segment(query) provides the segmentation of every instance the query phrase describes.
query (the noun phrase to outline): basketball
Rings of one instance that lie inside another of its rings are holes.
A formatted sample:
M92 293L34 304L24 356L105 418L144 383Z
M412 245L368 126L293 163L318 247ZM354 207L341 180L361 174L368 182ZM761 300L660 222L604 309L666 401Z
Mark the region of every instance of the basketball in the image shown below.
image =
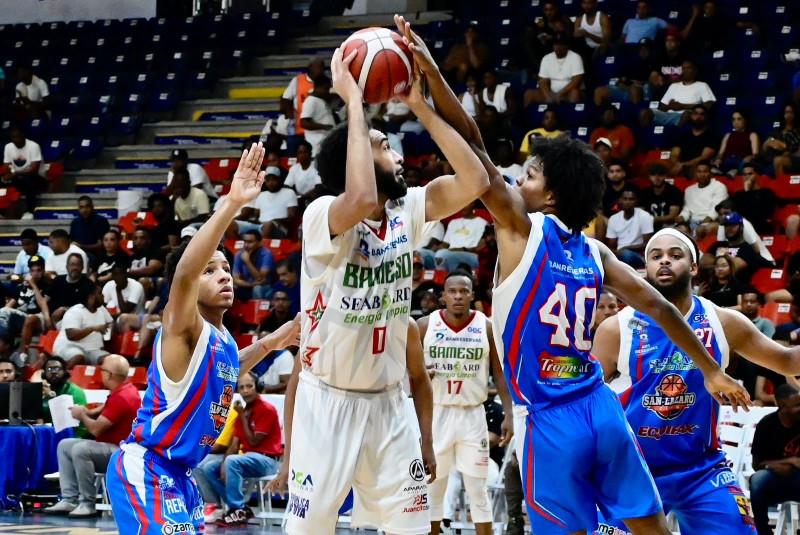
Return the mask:
M351 35L343 44L343 58L347 58L353 50L357 50L357 54L348 68L362 90L365 102L372 104L380 104L390 100L407 89L411 82L413 59L412 54L398 33L384 28L373 27L361 30Z

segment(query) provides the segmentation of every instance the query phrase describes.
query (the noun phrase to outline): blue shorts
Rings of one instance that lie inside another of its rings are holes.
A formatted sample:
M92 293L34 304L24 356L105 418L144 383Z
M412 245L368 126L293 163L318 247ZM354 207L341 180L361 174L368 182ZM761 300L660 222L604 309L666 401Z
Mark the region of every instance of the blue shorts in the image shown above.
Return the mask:
M646 465L633 433L626 421L622 407L616 395L605 385L601 385L587 396L572 402L538 411L528 415L521 466L522 479L532 531L538 535L563 535L582 530L593 532L598 526L597 509L614 518L640 518L658 513L662 508L656 487Z
M139 535L205 534L203 502L190 470L176 466L157 454L138 446L141 452L118 450L110 458L107 474L107 485L114 518L121 533L135 533Z
M655 477L656 484L664 503L664 512L674 512L679 522L680 532L685 534L720 535L756 535L756 530L749 502L739 485L734 474L724 462L720 463L720 459L717 454L686 467ZM611 517L604 516L596 533L602 535L627 535L628 531L620 520L605 520Z

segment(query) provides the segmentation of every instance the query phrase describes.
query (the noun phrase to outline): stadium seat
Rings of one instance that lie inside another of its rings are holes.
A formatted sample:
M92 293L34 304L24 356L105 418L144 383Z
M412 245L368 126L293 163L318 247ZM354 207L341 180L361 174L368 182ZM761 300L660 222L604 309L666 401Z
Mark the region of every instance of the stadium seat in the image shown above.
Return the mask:
M85 365L76 365L71 371L70 381L85 390L88 389L103 389L102 376L99 366Z
M786 303L768 302L761 309L759 315L771 321L775 326L792 321L791 320L790 312L790 304Z
M785 270L781 269L766 268L762 268L755 273L751 279L751 285L764 295L773 291L784 289L786 286L786 279Z
M259 325L271 312L269 300L262 300L252 299L246 302L235 301L231 311L231 315L235 315L240 317L243 323L251 325Z
M791 175L780 175L774 179L764 176L759 177L759 184L761 187L771 189L779 199L790 200L800 200L800 175L795 174Z
M215 158L208 161L203 167L212 182L230 180L237 167L238 163L235 159L227 158Z
M40 352L49 355L54 355L53 349L55 341L60 331L53 329L46 332L41 335L37 344L30 346L36 349Z
M145 390L147 387L147 376L148 368L141 366L134 366L129 368L129 374L128 372L129 381L140 390Z
M154 228L158 223L152 213L153 212L130 212L119 218L118 225L123 232L131 236L139 226L147 228ZM138 224L134 222L135 218L140 220Z
M761 238L767 248L774 259L777 265L781 265L781 262L786 255L789 243L788 238L782 234L777 234L775 235L770 235L762 236Z
M730 196L744 189L743 177L739 175L732 178L726 176L720 177L716 177L718 181L719 181L726 185Z
M0 209L6 209L10 207L16 203L21 197L20 192L16 188L10 187L2 187L0 190Z
M72 158L79 160L87 160L95 158L99 155L103 147L101 140L97 138L85 138L78 141L71 155Z
M234 339L236 343L238 348L244 348L249 346L255 343L258 339L258 333L247 333L243 334L235 335Z

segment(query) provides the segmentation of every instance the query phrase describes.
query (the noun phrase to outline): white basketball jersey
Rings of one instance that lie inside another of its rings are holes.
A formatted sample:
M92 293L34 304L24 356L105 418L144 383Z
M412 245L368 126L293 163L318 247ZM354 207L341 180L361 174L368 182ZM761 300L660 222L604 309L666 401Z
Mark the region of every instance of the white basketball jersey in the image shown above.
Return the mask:
M457 330L447 323L441 309L430 314L428 326L423 341L426 366L434 365L435 374L432 381L435 404L451 406L476 406L487 400L490 362L490 348L485 315L478 311L472 311L472 316L469 322Z
M310 204L303 216L303 243L301 277L301 342L300 355L303 367L334 387L351 390L378 390L402 380L406 369L406 347L410 305L413 249L422 241L425 222L425 188L410 188L400 204L387 201L384 221L375 223L376 230L363 221L339 236L331 237L329 233L328 212L334 197L321 197Z

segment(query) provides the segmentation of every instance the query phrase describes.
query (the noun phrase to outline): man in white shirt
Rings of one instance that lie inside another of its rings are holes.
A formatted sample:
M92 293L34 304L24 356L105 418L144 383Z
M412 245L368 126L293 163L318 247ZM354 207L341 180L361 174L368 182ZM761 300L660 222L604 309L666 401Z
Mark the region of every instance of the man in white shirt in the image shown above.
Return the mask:
M55 229L50 233L49 238L50 246L53 253L46 261L45 271L52 276L63 275L67 275L67 262L70 255L74 253L79 255L83 260L83 273L89 274L89 262L86 253L79 247L72 242L66 230L62 229Z
M300 125L305 131L305 138L312 146L312 154L316 155L320 143L336 123L333 112L330 105L331 97L330 91L331 87L331 80L323 74L314 79L314 89L308 96L303 106L300 118Z
M638 199L638 191L632 186L627 186L621 193L618 202L621 210L609 218L606 235L609 247L618 257L621 261L637 269L645 267L644 252L646 243L650 240L654 232L653 223L655 218L646 211L636 206Z
M37 232L31 228L27 228L22 231L20 238L22 249L17 256L13 273L16 275L27 275L29 271L28 263L31 257L35 255L41 257L46 261L54 254L51 248L45 245L40 244Z
M553 51L542 58L539 70L539 88L528 90L525 96L526 105L532 102L539 103L576 103L582 101L581 88L583 82L584 66L580 55L569 49L569 37L564 32L557 32L554 37L553 44Z
M31 114L33 118L43 118L50 115L50 112L46 110L49 106L49 89L46 83L41 79L33 74L30 65L19 65L17 71L19 82L15 88L16 96L16 102L28 110Z
M261 225L261 233L264 238L271 238L282 239L288 237L289 225L298 217L298 205L296 193L291 189L284 187L281 181L279 168L271 166L267 168L264 184L265 189L250 206L243 209L241 216L243 220L257 219ZM241 224L239 232L244 232Z
M682 80L671 84L662 98L656 110L645 110L645 117L652 113L652 122L659 125L683 125L689 118L689 113L695 105L701 104L710 111L716 99L711 89L706 83L697 81L697 68L694 62L688 60L683 63L682 72Z
M208 196L200 189L191 186L189 172L185 168L174 172L174 182L172 185L174 209L177 219L185 226L197 223L202 223L208 218L210 210Z
M37 203L37 195L46 189L48 184L44 176L45 171L40 146L32 140L27 139L22 129L16 127L11 130L11 142L5 145L3 163L8 167L1 179L4 187L11 186L17 189L25 196L26 206L26 215L22 218L31 218Z
M286 187L293 188L305 203L309 202L321 194L322 190L320 177L318 172L312 161L312 153L313 149L311 145L308 141L303 140L298 145L296 153L296 158L297 162L290 168L284 184Z
M702 240L708 233L716 233L718 227L716 207L719 203L728 198L728 191L725 185L712 178L710 161L702 161L697 164L694 177L697 183L687 188L684 195L684 207L676 220L676 224L687 222L695 232L698 240Z
M474 207L475 203L471 202L461 210L461 218L452 219L448 224L442 245L435 253L437 268L453 272L460 264L468 264L472 269L477 269L479 265L477 252L487 224L486 220L479 217L475 214Z
M196 163L189 163L188 152L184 149L174 149L171 154L171 167L167 179L168 190L172 182L176 171L185 170L189 172L191 186L199 189L206 193L207 196L216 200L218 196L206 172L202 166Z
M107 309L103 305L103 296L99 287L95 284L82 304L73 305L64 315L60 331L54 343L54 353L66 360L69 370L76 365L83 364L97 365L108 352L104 350L104 335L111 327L113 320Z
M114 315L126 313L140 314L144 314L145 310L145 295L143 286L137 280L128 278L128 265L118 262L112 268L111 273L112 279L107 282L102 288L103 299L107 309L114 311Z

